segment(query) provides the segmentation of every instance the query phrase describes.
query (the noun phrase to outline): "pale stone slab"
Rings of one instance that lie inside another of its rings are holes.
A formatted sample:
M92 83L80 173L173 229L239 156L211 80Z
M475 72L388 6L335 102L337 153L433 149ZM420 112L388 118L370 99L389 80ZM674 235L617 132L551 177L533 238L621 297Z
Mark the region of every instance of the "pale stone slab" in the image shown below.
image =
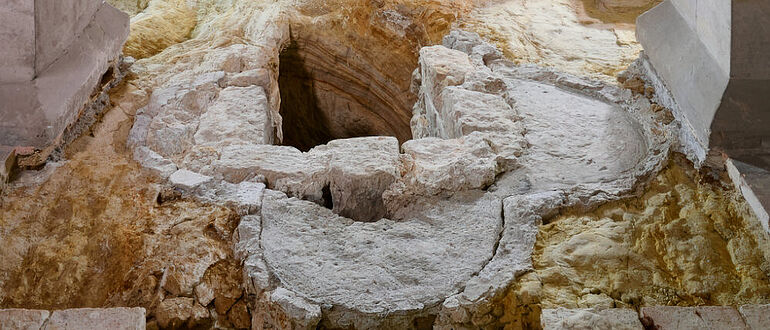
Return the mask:
M689 307L661 306L654 307L643 307L640 312L644 326L651 327L662 330L689 330L718 329L749 329L743 320L740 314L735 308L727 306L711 306Z
M10 309L0 310L0 329L38 330L42 328L44 323L48 318L51 312L43 310Z
M556 309L543 309L541 316L541 324L544 330L567 330L590 329L625 330L640 330L644 329L639 319L636 311L631 309L571 309L560 308Z
M770 304L765 305L746 305L739 307L739 310L749 328L753 330L770 329Z
M103 309L93 308L72 309L53 311L45 326L45 330L60 330L71 329L94 330L114 329L127 330L141 330L145 329L146 320L145 309L140 307L130 308L118 307L120 308L107 308Z
M170 183L176 187L186 190L192 190L203 184L213 179L211 177L202 175L188 170L181 169L173 173L169 178Z

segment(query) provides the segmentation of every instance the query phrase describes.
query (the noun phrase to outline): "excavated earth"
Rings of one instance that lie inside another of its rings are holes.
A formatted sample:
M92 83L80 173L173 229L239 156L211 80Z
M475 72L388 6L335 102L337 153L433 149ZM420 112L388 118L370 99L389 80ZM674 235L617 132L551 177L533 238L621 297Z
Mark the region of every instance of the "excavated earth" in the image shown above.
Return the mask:
M285 328L538 328L542 308L732 305L770 303L770 248L767 235L719 170L695 170L678 152L677 125L669 111L651 102L642 79L625 77L622 86L614 78L637 57L640 49L633 37L633 18L659 1L399 1L253 1L109 0L132 16L132 32L123 50L132 65L123 83L111 92L112 107L87 133L65 148L64 160L19 173L0 199L0 235L4 243L0 276L0 307L54 309L78 307L139 306L147 308L148 327Z

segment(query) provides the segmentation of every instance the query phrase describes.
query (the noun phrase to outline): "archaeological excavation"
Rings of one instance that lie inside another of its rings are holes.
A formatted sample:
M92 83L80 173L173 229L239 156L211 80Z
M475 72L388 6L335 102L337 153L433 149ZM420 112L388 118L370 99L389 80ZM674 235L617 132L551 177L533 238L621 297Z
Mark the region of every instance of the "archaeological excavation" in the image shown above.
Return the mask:
M536 1L423 0L243 1L217 0L14 0L0 6L0 107L0 329L770 329L770 66L770 4L762 0L558 0Z

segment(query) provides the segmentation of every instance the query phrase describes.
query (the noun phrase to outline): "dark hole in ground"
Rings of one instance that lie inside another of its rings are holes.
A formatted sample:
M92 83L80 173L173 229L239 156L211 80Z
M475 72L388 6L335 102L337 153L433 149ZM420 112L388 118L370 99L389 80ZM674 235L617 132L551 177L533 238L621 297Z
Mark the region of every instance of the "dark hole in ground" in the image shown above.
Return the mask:
M411 130L409 125L411 110L403 99L404 92L399 87L386 79L370 65L349 50L343 54L338 54L315 41L299 40L293 40L280 54L279 83L281 99L280 113L282 117L283 145L293 146L304 152L335 139L369 136L395 136L402 142L411 139Z

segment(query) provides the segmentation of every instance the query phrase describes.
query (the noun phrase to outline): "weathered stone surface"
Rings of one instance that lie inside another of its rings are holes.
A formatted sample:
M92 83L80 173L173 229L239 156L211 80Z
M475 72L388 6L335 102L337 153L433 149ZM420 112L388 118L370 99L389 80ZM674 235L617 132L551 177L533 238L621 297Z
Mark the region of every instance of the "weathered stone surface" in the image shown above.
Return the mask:
M206 176L202 175L194 172L182 169L175 172L169 177L169 182L174 186L181 189L186 190L192 190L203 184L209 182L213 178Z
M543 309L541 316L541 325L544 330L593 329L634 330L639 330L644 329L635 310L629 309L569 309L559 308L557 309Z
M753 330L762 329L766 329L770 328L770 305L744 305L739 307L739 311L745 322L748 327Z
M105 309L92 308L70 309L53 311L50 316L45 325L45 329L80 329L89 330L112 329L141 330L145 329L145 308L120 308L103 308Z
M329 154L321 152L313 152L303 153L296 148L283 146L261 145L236 145L224 147L219 158L212 163L213 172L222 174L225 180L232 182L239 182L252 178L256 175L263 176L269 188L284 191L291 195L317 202L323 203L323 195L322 191L327 182Z
M742 319L741 315L734 307L725 306L674 307L667 306L660 306L656 307L642 307L640 312L643 322L646 326L661 330L674 329L749 329Z
M145 146L140 146L135 148L133 153L134 159L144 167L153 172L164 179L168 178L178 170L178 167L171 161L161 156Z
M41 330L43 325L50 315L50 311L40 310L14 309L0 309L0 328L6 329Z
M318 305L310 303L305 299L291 291L282 288L278 288L271 292L264 292L262 299L258 299L261 303L252 314L252 325L256 327L277 327L285 329L316 329L321 319L321 310Z
M491 256L500 227L500 201L477 192L457 195L449 199L419 199L393 216L400 222L384 220L373 223L357 223L341 217L313 203L287 198L282 193L270 192L265 195L262 211L263 225L262 235L265 259L285 287L319 304L335 306L324 321L333 326L371 327L380 324L398 325L390 317L403 318L400 322L408 322L461 288L463 283L482 267Z
M612 84L616 83L615 75L622 70L639 55L641 47L634 36L633 25L638 15L659 2L658 0L595 0L577 1L573 0L533 1L514 0L487 4L477 9L464 22L464 28L477 33L488 39L504 53L506 57L520 63L531 63L551 68L574 75L596 79ZM465 38L467 45L459 48L464 51L478 44ZM640 6L643 1L646 5Z
M205 113L200 118L200 123L194 136L195 144L202 146L224 146L236 144L273 144L273 133L272 122L268 119L269 105L263 88L252 85L247 87L229 87L222 90L216 100L207 108Z
M494 182L497 166L495 156L489 145L478 135L470 135L459 139L445 140L434 138L427 138L407 141L403 146L404 153L403 160L405 172L398 180L386 193L388 208L392 212L396 210L416 196L431 196L446 192L480 189L490 185Z
M163 300L155 311L155 316L158 322L158 325L163 328L179 328L185 325L192 315L193 309L195 302L193 298L179 297L175 298L171 298Z
M366 137L331 141L327 146L331 155L329 166L329 177L330 191L333 204L333 210L336 214L359 221L377 221L385 216L386 210L382 196L383 192L394 182L398 174L399 156L399 147L397 139L389 137Z

